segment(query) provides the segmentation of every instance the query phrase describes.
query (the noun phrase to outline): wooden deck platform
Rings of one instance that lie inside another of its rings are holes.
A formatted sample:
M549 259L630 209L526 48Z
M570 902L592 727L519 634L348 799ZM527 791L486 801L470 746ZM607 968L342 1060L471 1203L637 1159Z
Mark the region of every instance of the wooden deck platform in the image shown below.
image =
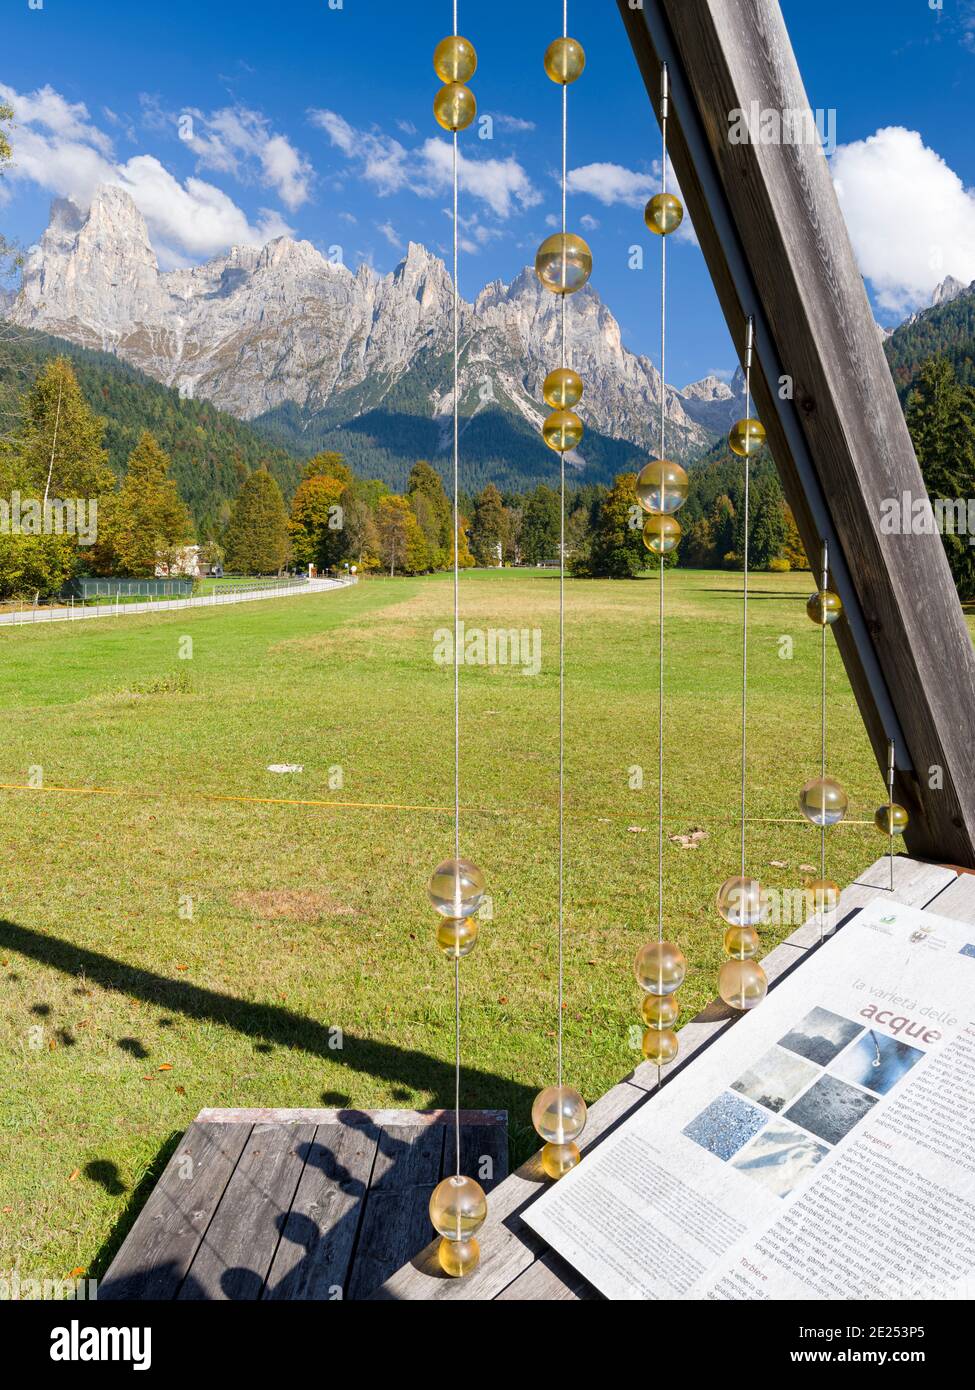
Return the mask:
M100 1285L98 1300L325 1300L366 1298L429 1239L429 1194L442 1177L453 1171L454 1139L453 1112L321 1110L203 1110L190 1126ZM482 1184L488 1192L507 1175L507 1115L503 1112L461 1112L462 1171L482 1174Z
M602 1297L523 1222L520 1215L546 1185L535 1156L496 1188L489 1203L489 1218L479 1234L481 1261L475 1273L460 1281L443 1276L436 1265L436 1240L425 1248L371 1296L381 1300L564 1300L597 1299ZM853 912L878 896L975 924L975 876L951 868L898 856L894 861L894 891L890 890L889 858L881 859L843 892L833 928L838 931ZM584 1150L597 1143L657 1090L658 1068L645 1062L591 1106L581 1146ZM735 1024L739 1015L717 1000L680 1031L681 1056L662 1072L662 1085L685 1066L693 1064L694 1056ZM798 966L820 941L820 925L816 918L801 927L763 959L771 985Z
M203 1110L187 1132L100 1286L99 1299L380 1299L570 1300L599 1298L597 1293L522 1222L521 1214L546 1185L536 1157L507 1177L507 1118L502 1112L462 1112L463 1171L478 1175L483 1157L491 1158L495 1177L480 1179L491 1193L488 1222L479 1234L482 1254L479 1269L461 1282L441 1274L426 1208L431 1189L452 1168L453 1126L451 1112L296 1110ZM894 889L891 893L889 859L881 859L843 892L833 930L839 930L854 911L879 896L975 924L975 875L901 856L894 860ZM582 1148L596 1144L657 1089L657 1067L644 1063L591 1106ZM661 1073L663 1085L741 1017L717 1000L681 1030L681 1056ZM800 928L762 960L772 986L799 965L821 940L816 918Z

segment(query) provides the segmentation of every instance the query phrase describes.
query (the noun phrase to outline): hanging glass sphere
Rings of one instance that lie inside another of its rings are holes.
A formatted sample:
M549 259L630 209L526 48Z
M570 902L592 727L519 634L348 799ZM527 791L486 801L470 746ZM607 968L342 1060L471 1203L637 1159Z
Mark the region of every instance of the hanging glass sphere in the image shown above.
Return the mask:
M874 819L874 823L878 831L885 836L904 834L909 822L909 815L906 809L900 805L895 803L892 805L886 804L877 809Z
M760 948L760 936L753 926L747 925L729 925L725 931L723 942L725 954L732 959L741 960L755 958Z
M641 1013L644 1022L648 1028L660 1030L670 1028L676 1021L679 1015L679 1005L675 994L657 996L652 994L647 994L642 998Z
M837 594L829 590L824 590L814 593L808 600L806 606L807 615L812 622L820 626L831 625L836 622L843 612L842 602Z
M547 446L558 452L566 452L576 448L582 439L584 431L583 421L571 410L557 410L547 417L542 426L542 436Z
M441 1268L448 1276L458 1278L467 1275L478 1266L480 1255L479 1242L473 1237L467 1240L454 1241L445 1237L441 1239L438 1248L438 1260Z
M718 910L723 919L732 926L753 926L763 921L768 909L766 894L758 880L749 876L735 876L727 879L718 890L716 901Z
M478 911L485 894L485 879L481 870L470 861L450 859L440 864L434 872L429 882L428 893L434 906L445 918L470 918Z
M543 383L543 397L546 403L554 409L570 409L576 405L583 395L584 385L582 378L571 368L557 368L548 374Z
M677 1034L671 1029L649 1029L643 1034L642 1045L642 1052L645 1059L655 1065L662 1066L672 1062L677 1056L679 1049L679 1042Z
M434 100L433 111L438 124L447 131L457 131L467 128L476 117L476 100L470 89L460 83L448 83L439 90Z
M733 427L729 435L729 444L731 449L736 455L744 457L753 455L759 451L766 441L766 431L760 421L753 418L739 420Z
M844 819L848 808L848 798L843 788L834 778L813 778L802 787L799 799L799 808L804 817L817 826L830 826L838 823Z
M718 988L721 999L731 1007L740 1010L749 1010L762 1002L766 995L768 987L767 977L760 964L752 959L730 959L721 966L718 977Z
M536 1131L547 1143L562 1145L571 1142L581 1134L585 1126L587 1114L587 1107L581 1095L572 1088L564 1086L552 1086L544 1089L537 1095L532 1107L532 1122Z
M438 925L436 938L438 946L445 955L452 959L464 958L474 949L478 935L478 925L475 920L468 918L455 918L449 917L441 919Z
M665 236L676 230L681 224L684 214L683 206L678 198L670 193L659 193L651 198L646 205L644 215L646 224L649 230L658 235Z
M667 460L653 459L642 468L636 479L636 496L643 510L652 514L671 514L677 512L684 504L687 498L689 484L687 472L677 463Z
M429 1216L435 1230L442 1236L452 1241L465 1241L475 1234L483 1224L487 1214L487 1204L485 1195L479 1184L471 1177L455 1175L444 1179L434 1188L429 1201Z
M575 234L556 233L545 239L537 251L535 263L536 274L544 287L556 294L571 294L582 288L588 280L592 271L592 253L585 240Z
M545 72L554 83L567 86L577 80L584 70L586 60L583 47L576 39L559 37L549 45L544 56L544 64Z
M826 879L818 879L810 882L808 887L809 899L813 911L818 915L825 915L835 910L839 903L841 892L840 886L836 882Z
M654 554L659 555L667 554L676 548L681 538L682 529L675 517L668 515L648 515L644 521L643 532L644 546Z
M680 948L673 943L653 941L640 949L635 962L635 974L638 985L647 993L658 996L674 994L680 987L686 975L687 962Z
M441 40L437 45L434 52L433 63L438 78L445 84L466 83L475 73L477 66L477 56L473 44L464 37L457 35L450 35Z
M541 1165L545 1175L554 1180L558 1180L578 1164L581 1159L581 1153L578 1146L573 1141L564 1144L546 1143L541 1151Z

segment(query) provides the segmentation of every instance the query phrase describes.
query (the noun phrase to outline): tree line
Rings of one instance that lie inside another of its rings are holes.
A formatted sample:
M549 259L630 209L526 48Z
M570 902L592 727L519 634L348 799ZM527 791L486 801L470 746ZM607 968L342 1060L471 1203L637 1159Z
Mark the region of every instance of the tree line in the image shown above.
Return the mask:
M306 462L289 502L266 465L248 470L222 520L197 526L171 472L171 459L150 430L139 433L119 476L109 465L105 421L89 406L66 356L49 360L20 400L18 423L0 444L0 597L53 596L76 574L146 576L181 573L189 567L188 547L196 540L204 568L222 562L228 572L260 576L313 566L320 572L348 569L414 575L451 569L454 563L453 508L438 470L425 460L415 462L402 494L378 480L357 477L338 452L323 451ZM613 484L569 487L563 536L557 488L541 483L523 494L487 484L478 494L461 494L458 561L461 566L556 565L562 544L569 569L577 576L623 578L639 575L652 564L644 546L633 471L619 474ZM907 418L930 497L975 498L975 389L959 382L947 357L927 361L907 401ZM688 499L680 514L684 538L667 563L697 568L738 568L745 549L742 462L723 447L690 469ZM748 547L751 567L775 571L809 568L771 457L764 451L751 464ZM97 538L85 537L57 525L14 527L6 519L13 497L52 503L59 499L94 499L97 504ZM961 597L975 597L975 552L967 534L943 537Z

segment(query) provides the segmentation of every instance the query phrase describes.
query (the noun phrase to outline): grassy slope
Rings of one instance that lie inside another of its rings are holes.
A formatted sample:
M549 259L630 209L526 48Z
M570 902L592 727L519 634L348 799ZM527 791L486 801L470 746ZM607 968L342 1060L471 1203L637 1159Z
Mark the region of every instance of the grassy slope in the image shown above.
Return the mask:
M23 783L28 765L43 764L45 783L129 789L125 798L3 791L0 1067L0 1268L49 1277L99 1265L171 1141L202 1106L355 1104L427 1107L452 1103L450 967L430 947L435 923L424 892L428 872L452 847L450 810L338 809L199 800L198 793L452 806L451 670L432 663L433 630L449 621L451 586L447 576L407 581L377 580L321 597L0 632L1 782ZM464 970L465 1104L508 1107L517 1157L530 1146L529 1100L553 1076L557 623L557 581L546 573L464 575L463 602L467 626L542 627L543 673L530 679L511 669L468 668L462 672L464 849L487 870L497 912ZM655 919L655 585L572 582L568 587L568 845L566 1075L592 1100L631 1068L638 999L629 964ZM669 576L667 833L703 826L709 837L696 852L667 845L669 927L690 958L682 1022L712 997L722 944L712 894L736 863L740 633L736 575L678 571ZM815 859L816 835L795 816L796 789L818 764L818 635L803 614L809 576L760 576L753 582L750 866L772 884L799 884L799 864ZM883 791L838 656L830 649L831 768L851 792L851 818L869 818ZM831 835L830 872L844 882L883 849L872 829L849 823ZM126 694L185 671L188 693ZM305 764L295 780L266 772L273 761ZM628 791L627 769L645 766L645 790ZM345 790L328 791L328 767L344 766ZM197 900L194 921L179 918L181 894ZM177 660L178 640L193 636L193 660ZM794 660L779 659L781 636L795 637ZM344 1047L330 1048L328 1027L344 1029Z

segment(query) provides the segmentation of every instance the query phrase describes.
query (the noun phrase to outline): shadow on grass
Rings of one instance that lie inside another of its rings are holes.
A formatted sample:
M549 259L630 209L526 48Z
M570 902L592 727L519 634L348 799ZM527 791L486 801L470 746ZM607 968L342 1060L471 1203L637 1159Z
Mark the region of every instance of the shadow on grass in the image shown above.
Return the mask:
M141 1210L183 1137L182 1132L172 1132L165 1141L135 1188L99 1249L87 1272L87 1277L101 1280L106 1272ZM88 1167L100 1166L101 1160Z
M128 997L137 997L170 1013L224 1026L255 1040L262 1051L270 1044L302 1051L405 1089L393 1093L404 1099L417 1091L427 1097L425 1104L432 1108L453 1109L455 1081L453 1063L419 1051L408 1050L343 1031L342 1046L337 1048L334 1028L275 1005L243 1001L227 994L167 977L5 920L0 921L0 949L12 951L69 975L84 974L87 982ZM511 1080L465 1066L464 1081L466 1104L472 1108L508 1110L518 1115L529 1112L535 1091Z

